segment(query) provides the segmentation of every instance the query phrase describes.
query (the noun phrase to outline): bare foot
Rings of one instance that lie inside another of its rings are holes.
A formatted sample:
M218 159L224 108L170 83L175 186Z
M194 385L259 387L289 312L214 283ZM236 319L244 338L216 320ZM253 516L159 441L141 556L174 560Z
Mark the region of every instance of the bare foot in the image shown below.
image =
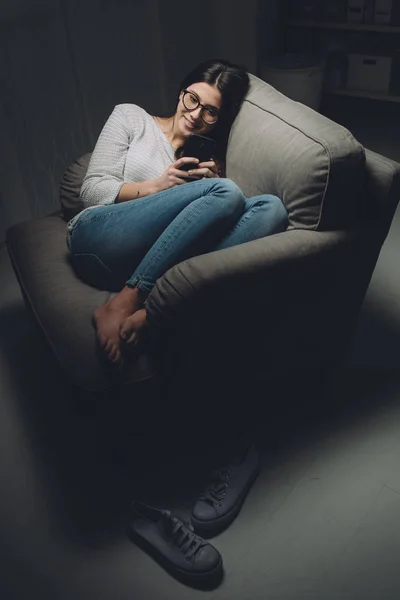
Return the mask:
M134 314L132 314L125 319L120 328L120 336L123 340L125 344L132 345L138 339L138 335L139 331L143 328L146 322L146 308L138 309Z
M138 289L125 286L114 298L104 305L95 310L93 316L93 322L97 332L97 337L99 345L106 357L115 365L120 364L122 359L121 346L121 340L119 334L120 327L127 317L138 311L141 301Z

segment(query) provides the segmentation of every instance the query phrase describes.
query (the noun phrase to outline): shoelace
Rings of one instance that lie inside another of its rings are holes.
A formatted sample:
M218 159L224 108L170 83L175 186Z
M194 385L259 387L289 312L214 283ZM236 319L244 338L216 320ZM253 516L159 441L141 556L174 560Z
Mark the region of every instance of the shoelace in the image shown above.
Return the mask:
M230 477L231 469L228 467L214 470L211 473L211 484L203 495L199 499L207 502L212 506L221 506L221 501L224 497L228 486L228 481Z
M173 542L179 547L185 556L186 560L190 561L204 543L203 539L198 536L183 522L175 517L168 511L164 511L164 515L163 515L167 525L171 528L171 534Z

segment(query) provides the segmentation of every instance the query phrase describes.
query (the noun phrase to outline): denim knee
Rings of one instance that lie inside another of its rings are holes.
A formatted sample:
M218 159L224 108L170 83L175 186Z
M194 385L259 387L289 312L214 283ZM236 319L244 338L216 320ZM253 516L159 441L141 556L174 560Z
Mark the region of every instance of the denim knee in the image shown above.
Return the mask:
M278 196L272 195L267 196L269 204L271 204L271 210L273 210L274 215L276 223L279 223L286 228L288 224L288 213L286 208L282 200Z
M221 200L221 205L226 211L226 216L235 216L239 217L244 212L246 199L238 186L230 179L225 178L217 179L217 178L213 180L211 191L209 192Z

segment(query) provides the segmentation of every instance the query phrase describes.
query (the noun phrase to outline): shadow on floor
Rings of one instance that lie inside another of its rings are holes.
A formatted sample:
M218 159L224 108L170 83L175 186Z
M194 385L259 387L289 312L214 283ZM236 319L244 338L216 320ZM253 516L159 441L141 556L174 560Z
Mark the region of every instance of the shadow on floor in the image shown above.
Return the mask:
M397 303L392 297L392 305L386 306L377 298L370 298L365 303L355 328L354 336L347 355L347 364L359 367L366 366L373 368L386 368L395 370L400 369L400 323L395 312L399 308Z
M382 408L382 402L389 402L390 390L399 385L398 372L354 370L350 373L340 372L331 379L323 379L311 367L308 373L293 371L292 377L263 381L234 381L231 387L226 381L212 387L204 379L189 398L167 394L159 400L169 407L166 420L158 414L156 405L146 416L138 416L138 403L116 407L117 401L112 395L94 404L86 401L68 381L21 303L0 312L0 351L7 355L12 391L1 401L18 417L13 421L2 420L0 428L12 426L15 438L28 437L52 508L66 537L89 546L101 547L124 535L129 516L130 502L133 497L158 506L189 506L205 484L209 468L217 466L218 447L230 431L233 437L245 424L245 414L250 416L251 434L255 439L265 465L277 464L307 445L311 447L331 431L345 423L355 422ZM220 407L228 399L217 426L214 416L215 397ZM197 418L199 405L208 410L202 424ZM214 422L213 437L206 422ZM230 420L227 415L235 412L236 419ZM136 433L139 424L141 434ZM16 460L15 470L20 466Z

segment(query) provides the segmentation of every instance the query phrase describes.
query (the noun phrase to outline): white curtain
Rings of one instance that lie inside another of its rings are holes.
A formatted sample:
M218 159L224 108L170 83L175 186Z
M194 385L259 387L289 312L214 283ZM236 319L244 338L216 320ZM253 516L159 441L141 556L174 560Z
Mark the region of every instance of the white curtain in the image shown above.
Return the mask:
M257 60L256 53L257 0L242 2L223 0L203 0L200 4L184 0L43 0L0 0L0 241L4 241L7 228L17 222L47 215L59 208L58 187L63 172L74 159L91 150L104 123L116 103L135 102L153 113L161 113L173 104L180 79L199 62L214 55L245 64L255 74Z

